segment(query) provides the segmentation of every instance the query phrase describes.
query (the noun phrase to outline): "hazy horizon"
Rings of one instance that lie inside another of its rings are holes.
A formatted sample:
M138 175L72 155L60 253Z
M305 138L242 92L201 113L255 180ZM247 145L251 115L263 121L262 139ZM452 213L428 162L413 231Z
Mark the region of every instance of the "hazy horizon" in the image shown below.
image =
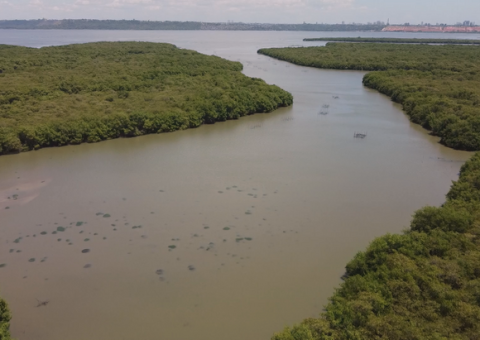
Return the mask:
M377 0L246 0L242 1L224 0L35 0L0 0L0 20L31 19L67 19L132 20L222 22L231 21L249 23L324 23L329 24L357 22L362 23L381 21L393 24L402 24L407 22L414 25L424 23L435 24L443 23L452 25L466 20L480 24L480 2L474 3L470 0L461 0L454 2L443 0L432 1L424 0L405 0L401 2L384 2Z

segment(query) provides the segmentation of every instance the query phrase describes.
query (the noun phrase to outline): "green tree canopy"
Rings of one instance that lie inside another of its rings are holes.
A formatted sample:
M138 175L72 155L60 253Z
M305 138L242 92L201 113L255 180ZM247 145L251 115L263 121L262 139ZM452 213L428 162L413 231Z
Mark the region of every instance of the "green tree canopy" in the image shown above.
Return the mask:
M103 42L36 49L23 47L0 45L0 154L37 149L43 147L92 142L121 137L130 137L197 127L202 124L228 120L255 113L272 111L281 106L292 105L292 95L276 86L266 84L263 80L247 77L241 73L242 64L217 57L203 55L194 51L181 49L169 44L130 42Z

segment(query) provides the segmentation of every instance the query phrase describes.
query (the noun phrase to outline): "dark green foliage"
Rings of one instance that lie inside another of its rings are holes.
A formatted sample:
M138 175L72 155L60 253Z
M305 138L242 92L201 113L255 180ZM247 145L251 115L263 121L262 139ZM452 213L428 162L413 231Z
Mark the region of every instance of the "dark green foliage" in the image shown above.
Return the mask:
M10 324L11 316L10 312L6 303L4 300L0 299L0 340L10 340L10 335L9 328Z
M342 42L372 43L390 43L413 44L452 44L459 45L457 44L470 45L480 45L480 40L456 39L423 39L413 38L411 39L405 38L350 38L306 38L302 40L307 41L319 41Z
M301 65L322 68L377 71L392 70L407 70L428 71L432 72L445 71L459 72L463 71L474 72L479 70L480 66L478 59L480 55L480 49L476 46L468 46L397 44L386 44L364 43L360 44L348 43L327 43L326 46L316 47L282 48L261 49L257 52L276 58Z
M411 230L418 231L428 232L435 229L446 231L454 231L462 233L468 230L472 227L474 220L473 216L466 211L458 209L457 207L451 206L445 206L440 208L432 207L426 207L416 212L411 225Z
M456 149L471 150L480 150L480 47L474 46L383 44L329 43L324 47L266 49L259 50L260 53L301 65L321 68L378 71L369 73L364 77L363 84L391 97L394 101L401 103L412 121L432 131L432 134L440 137L443 144Z
M480 154L477 154L462 167L459 181L454 183L447 197L447 201L441 208L427 207L415 212L410 229L401 235L388 235L375 239L365 252L359 252L347 266L344 282L330 300L325 312L317 319L307 319L300 324L273 336L273 340L391 339L395 340L446 339L479 340L480 329Z
M203 55L193 51L179 49L169 44L126 42L107 43L103 42L36 49L12 46L0 45L0 154L37 149L43 147L92 142L121 137L131 137L145 134L165 132L197 127L204 123L212 123L259 112L270 112L278 107L291 105L293 100L290 94L259 79L246 77L240 72L243 65L216 57Z

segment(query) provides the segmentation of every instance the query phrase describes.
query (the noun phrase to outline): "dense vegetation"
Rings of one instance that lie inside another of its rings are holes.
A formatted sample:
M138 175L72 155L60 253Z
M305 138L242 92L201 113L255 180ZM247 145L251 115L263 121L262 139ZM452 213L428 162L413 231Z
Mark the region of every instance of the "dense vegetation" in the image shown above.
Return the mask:
M460 178L451 188L445 204L440 208L426 207L416 212L411 223L411 228L400 235L388 235L375 239L365 252L359 252L347 266L344 283L334 294L320 319L305 319L302 323L273 336L272 340L334 340L338 339L365 340L383 339L398 340L442 339L457 340L471 340L480 339L480 152L462 166Z
M404 38L360 38L362 37L354 38L333 38L330 37L326 38L306 38L302 40L307 41L319 41L342 42L372 43L390 43L413 44L443 44L466 45L480 45L480 40L456 39L426 39L410 38L412 39Z
M216 57L203 55L193 51L180 49L170 44L127 42L109 43L105 42L34 49L14 46L0 45L0 154L36 149L43 147L89 142L197 127L202 124L233 119L258 112L270 112L278 107L292 104L292 95L259 79L247 77L240 72L243 65Z
M82 19L49 20L44 19L36 20L0 20L0 29L84 29L107 30L234 30L301 31L380 31L386 26L382 23L364 24L307 24L309 23L297 24L233 23L184 22L172 21L150 21L128 20L104 20Z
M5 301L1 299L0 300L0 340L10 340L9 324L11 317L8 307Z
M259 53L301 65L321 68L378 71L367 74L363 81L365 85L389 96L395 101L401 103L412 121L430 130L432 134L440 137L443 144L456 149L471 150L480 150L480 46L425 45L356 43L327 43L326 47L279 48L259 50Z

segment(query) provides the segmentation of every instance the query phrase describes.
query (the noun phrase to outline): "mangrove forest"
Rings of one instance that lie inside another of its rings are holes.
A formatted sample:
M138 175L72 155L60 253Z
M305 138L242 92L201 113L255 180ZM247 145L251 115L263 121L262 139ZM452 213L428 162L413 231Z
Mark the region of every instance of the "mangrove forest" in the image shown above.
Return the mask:
M441 138L441 143L451 148L471 151L480 150L480 47L474 46L388 44L363 43L328 43L323 47L277 48L261 49L259 53L300 65L313 67L344 70L355 70L376 71L366 74L363 80L364 85L389 96L396 102L402 104L405 111L412 121L431 131L432 134Z
M7 305L5 301L0 298L0 340L9 340L10 338L9 326L10 324L9 323L11 319L11 315Z
M279 107L291 105L293 100L291 94L260 79L247 77L241 73L242 67L240 63L179 48L169 44L138 42L102 42L42 48L38 49L0 44L0 154L14 153L46 147L93 142L122 137L128 137L193 128L205 123L213 123L237 118L254 113L270 112Z

